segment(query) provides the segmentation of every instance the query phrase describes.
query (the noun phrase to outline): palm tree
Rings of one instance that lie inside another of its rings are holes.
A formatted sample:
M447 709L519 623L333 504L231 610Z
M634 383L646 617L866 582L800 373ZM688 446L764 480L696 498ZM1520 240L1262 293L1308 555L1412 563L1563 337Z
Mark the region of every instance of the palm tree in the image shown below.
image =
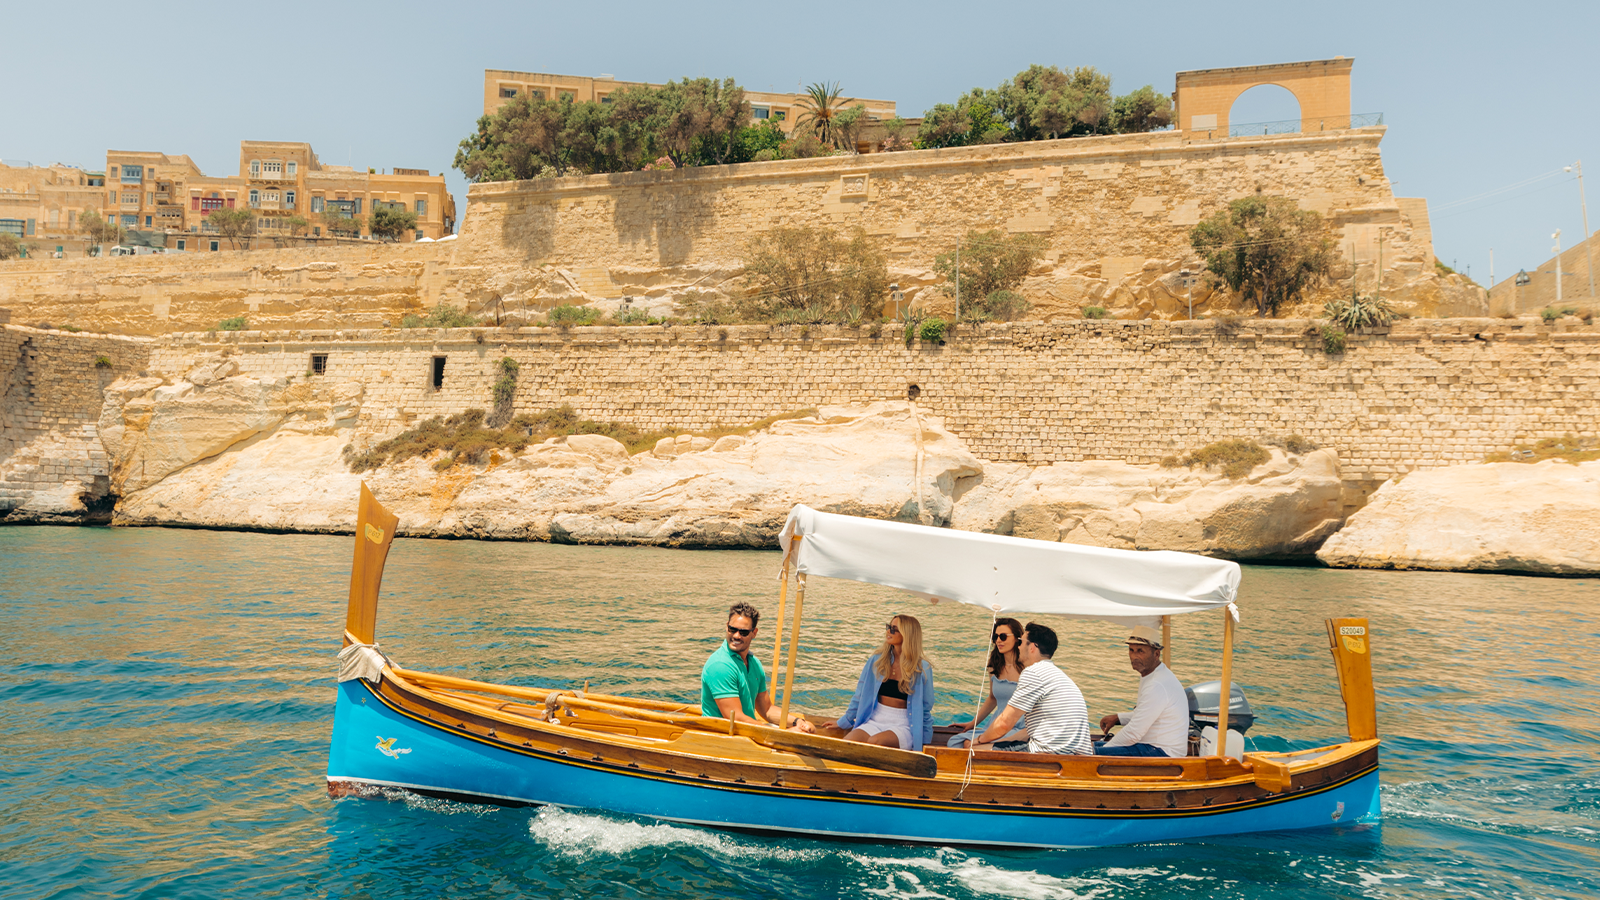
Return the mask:
M806 87L805 96L796 101L801 113L796 117L795 131L808 126L823 143L832 145L835 141L835 118L850 100L842 97L840 83L819 82Z

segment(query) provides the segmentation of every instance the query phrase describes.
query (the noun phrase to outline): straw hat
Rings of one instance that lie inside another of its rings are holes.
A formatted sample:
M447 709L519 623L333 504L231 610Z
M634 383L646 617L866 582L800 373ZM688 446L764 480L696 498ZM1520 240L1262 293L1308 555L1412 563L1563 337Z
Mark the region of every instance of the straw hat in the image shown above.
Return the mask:
M1158 629L1149 626L1139 625L1132 628L1132 634L1125 643L1131 645L1138 644L1150 646L1158 650L1162 648L1161 633Z

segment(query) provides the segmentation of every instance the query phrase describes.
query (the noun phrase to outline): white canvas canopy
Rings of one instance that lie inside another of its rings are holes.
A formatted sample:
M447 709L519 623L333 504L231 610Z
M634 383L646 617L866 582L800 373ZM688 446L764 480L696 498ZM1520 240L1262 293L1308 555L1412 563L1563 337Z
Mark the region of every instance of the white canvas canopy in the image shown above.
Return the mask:
M884 521L820 512L800 504L791 511L779 539L786 559L800 573L866 582L978 606L996 613L1039 613L1127 622L1230 606L1236 597L1241 572L1237 563L1173 551L1126 551Z

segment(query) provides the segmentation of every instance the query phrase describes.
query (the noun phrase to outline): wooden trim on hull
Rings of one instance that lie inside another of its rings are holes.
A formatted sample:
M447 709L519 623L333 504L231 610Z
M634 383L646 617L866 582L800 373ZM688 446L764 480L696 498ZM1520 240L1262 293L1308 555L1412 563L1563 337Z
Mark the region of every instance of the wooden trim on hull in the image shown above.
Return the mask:
M1002 812L1042 817L1159 819L1215 815L1273 805L1335 789L1377 769L1379 741L1356 742L1292 754L1262 754L1242 762L1212 758L1136 760L1101 757L1053 757L1006 753L976 753L973 778L964 790L956 758L964 765L966 754L934 749L941 773L933 778L908 777L757 747L740 738L679 730L680 740L639 737L652 723L639 721L633 734L591 732L580 724L551 724L520 715L475 709L387 676L379 686L359 683L390 710L436 731L541 760L640 779L706 787L738 793L945 811ZM1265 789L1260 782L1276 783L1286 776L1288 783L1279 790ZM706 755L739 749L740 759ZM542 803L538 798L514 798L514 802ZM634 727L612 720L603 727ZM1256 759L1269 764L1256 771ZM484 798L502 804L509 798ZM1053 765L1057 774L1040 771Z

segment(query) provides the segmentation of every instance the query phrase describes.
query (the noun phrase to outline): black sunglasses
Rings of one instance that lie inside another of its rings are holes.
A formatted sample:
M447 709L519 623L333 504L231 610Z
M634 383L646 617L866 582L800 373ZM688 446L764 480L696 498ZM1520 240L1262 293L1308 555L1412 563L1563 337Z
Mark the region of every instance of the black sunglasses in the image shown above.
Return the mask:
M1014 635L1007 633L995 632L992 636L993 641L1007 640L1012 639Z
M728 633L737 635L742 637L746 637L750 635L754 629L738 628L729 624L727 628Z
M899 634L900 630L898 626L892 623L889 623L885 625L886 632L890 634Z

